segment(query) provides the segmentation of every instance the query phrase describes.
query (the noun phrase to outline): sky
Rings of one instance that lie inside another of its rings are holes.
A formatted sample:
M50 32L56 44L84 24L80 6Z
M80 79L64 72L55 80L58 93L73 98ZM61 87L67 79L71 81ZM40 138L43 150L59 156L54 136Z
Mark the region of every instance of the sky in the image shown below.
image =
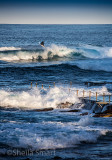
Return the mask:
M54 24L112 24L112 0L0 0L0 23L5 24Z

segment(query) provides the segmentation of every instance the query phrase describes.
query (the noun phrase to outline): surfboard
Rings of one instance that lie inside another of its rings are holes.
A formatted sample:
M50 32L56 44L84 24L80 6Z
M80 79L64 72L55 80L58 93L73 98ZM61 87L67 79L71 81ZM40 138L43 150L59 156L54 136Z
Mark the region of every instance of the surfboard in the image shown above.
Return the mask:
M45 46L40 44L41 46L45 48Z

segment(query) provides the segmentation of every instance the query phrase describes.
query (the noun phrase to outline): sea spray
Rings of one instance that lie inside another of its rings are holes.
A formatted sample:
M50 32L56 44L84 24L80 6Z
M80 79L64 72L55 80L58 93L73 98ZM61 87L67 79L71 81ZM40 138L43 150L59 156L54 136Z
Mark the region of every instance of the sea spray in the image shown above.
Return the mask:
M66 91L58 87L54 87L56 88L51 88L50 90L46 91L46 89L42 90L37 88L33 88L29 91L15 92L6 91L2 90L0 91L1 95L0 100L0 106L8 107L23 108L27 108L31 109L51 107L56 108L58 104L66 102L69 102L74 103L79 102L79 100L76 96L71 93L68 92L68 88Z
M93 122L93 120L91 121L90 122L88 127L88 123L82 123L80 119L79 122L75 123L72 122L69 128L69 123L67 122L60 122L62 123L57 122L57 123L52 121L52 123L49 123L49 121L43 122L27 123L23 123L23 124L17 122L13 123L11 122L3 123L1 125L2 130L1 135L1 142L3 142L5 138L6 144L8 147L21 149L29 149L29 148L33 150L49 149L66 148L70 147L74 147L78 144L80 144L84 142L89 143L95 143L100 136L105 136L108 131L105 127L105 130L103 126L102 128L100 127L99 129L92 126ZM33 113L34 118L32 119L38 120L38 117L37 112L35 116ZM31 122L31 114L30 117L27 115L26 114L27 121L30 120ZM86 118L82 118L86 120L88 120ZM6 133L9 131L10 131L8 134ZM88 118L89 121L91 119L89 118ZM44 116L46 116L45 113ZM55 113L54 114L56 117Z
M91 117L87 116L82 118L81 118L78 123L78 125L83 126L87 126L92 125L94 121L93 120Z
M54 44L53 44L49 47L47 47L43 50L45 51L34 51L36 50L32 51L33 52L26 50L28 51L19 51L15 53L15 52L13 53L9 52L9 54L6 54L1 52L0 55L0 60L7 61L14 61L27 60L25 61L32 60L41 60L39 59L43 60L54 59L56 57L60 57L60 58L68 56L73 52L75 52L75 50L73 49L68 48L65 46L58 46ZM15 48L9 48L9 50L13 49Z
M77 88L72 87L70 92L68 88L69 87L56 87L48 89L44 88L45 89L37 88L33 87L31 90L27 91L22 91L18 92L14 91L10 91L0 90L1 95L0 98L0 106L5 107L11 108L10 107L25 109L37 109L50 107L55 108L57 108L58 104L63 103L69 102L70 103L75 104L80 103L80 101L75 93L76 93ZM109 94L106 87L104 87L97 89L93 88L92 91L92 96L94 96L96 92L96 91L100 93L104 92ZM83 92L84 88L79 88L79 97L81 97L83 96ZM87 88L85 91L85 96L89 97L88 96L89 91ZM78 105L77 106L78 108Z
M74 59L100 59L112 57L112 48L110 47L101 47L89 46L88 48L83 46L81 47L75 47L69 48L65 46L57 45L53 44L50 46L45 48L40 50L40 49L37 48L37 51L35 48L31 50L26 49L22 48L10 47L0 47L0 60L12 62L10 61L20 61L39 60L55 60L57 58L61 58L61 59L65 58ZM7 51L7 54L4 52ZM9 51L11 52L8 52Z

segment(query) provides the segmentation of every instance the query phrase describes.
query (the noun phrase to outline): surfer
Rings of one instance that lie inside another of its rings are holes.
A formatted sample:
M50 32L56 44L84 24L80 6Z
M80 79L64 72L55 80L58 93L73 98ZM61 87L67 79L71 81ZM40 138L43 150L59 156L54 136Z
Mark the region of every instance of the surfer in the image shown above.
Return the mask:
M46 47L44 45L44 41L43 41L39 44L43 47Z

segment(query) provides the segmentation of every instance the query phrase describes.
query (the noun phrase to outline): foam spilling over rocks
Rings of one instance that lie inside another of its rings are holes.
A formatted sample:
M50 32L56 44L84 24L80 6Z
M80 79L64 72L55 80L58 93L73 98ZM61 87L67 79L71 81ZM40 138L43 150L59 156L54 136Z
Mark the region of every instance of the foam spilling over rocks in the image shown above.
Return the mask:
M105 106L104 106L100 113L96 113L93 117L112 117L112 105L107 105Z
M100 104L95 101L91 100L83 99L83 101L82 99L83 103L85 103L84 107L85 109L89 109L88 112L84 112L79 115L83 115L81 116L85 115L93 114L93 117L112 117L112 104L108 104L107 102L107 104L99 105Z
M55 109L57 109L61 111L62 112L79 112L80 115L89 115L93 114L94 117L112 117L112 105L108 104L102 104L102 106L101 106L94 100L88 100L88 94L89 90L87 88L85 94L85 98L81 98L83 89L81 88L79 89L79 93L80 97L77 97L76 93L75 95L76 88L71 88L71 91L68 90L68 88L56 87L56 86L53 88L45 89L32 87L34 88L24 91L16 91L18 92L12 91L0 90L1 95L0 98L0 108L5 108L12 109L10 108L17 109L28 110L32 110L36 112L42 112L51 111ZM108 93L106 86L98 89L96 91L94 88L91 94L92 94L93 97L95 93L97 92L103 93L104 91Z
M68 102L64 102L66 103L62 103L58 104L57 108L64 109L65 108L69 108L73 106L75 104Z
M40 111L40 109L52 108L54 109L59 108L67 108L73 105L74 104L79 103L80 99L79 101L78 97L71 93L69 93L68 89L64 88L56 87L48 89L44 89L33 87L35 88L30 89L26 91L12 91L0 90L1 95L0 98L0 106L6 108L13 108L31 110L39 109L38 111Z

